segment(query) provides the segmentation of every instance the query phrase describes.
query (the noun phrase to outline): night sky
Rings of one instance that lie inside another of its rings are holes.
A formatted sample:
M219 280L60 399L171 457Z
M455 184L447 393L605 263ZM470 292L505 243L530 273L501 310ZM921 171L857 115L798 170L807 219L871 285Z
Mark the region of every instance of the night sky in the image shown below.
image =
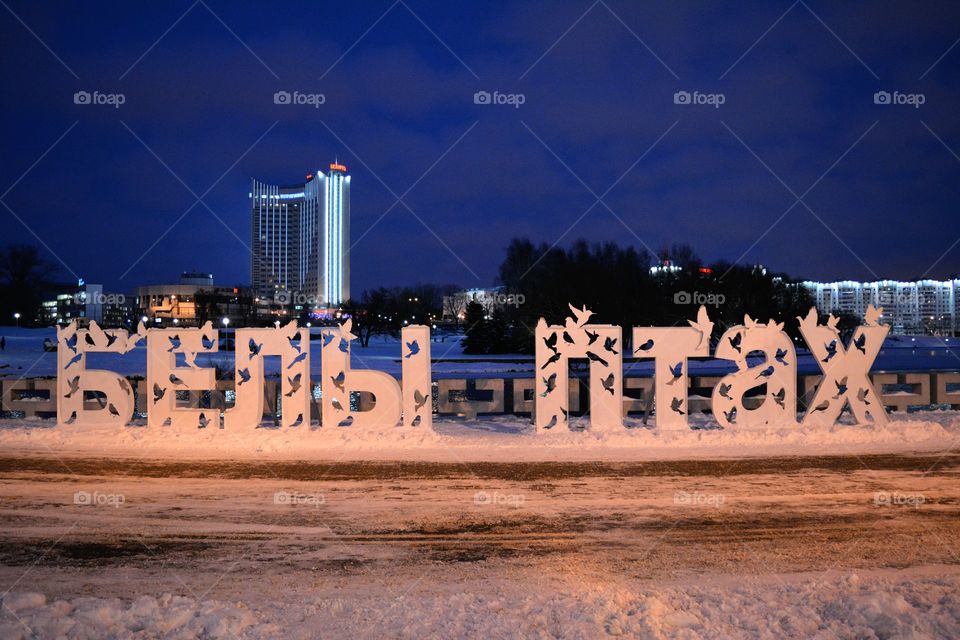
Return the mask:
M0 242L44 243L68 279L78 276L122 292L141 284L175 282L182 270L212 271L220 284L249 283L249 178L293 185L338 157L352 176L353 290L421 281L490 286L512 236L565 246L578 237L657 250L676 241L692 244L704 259L756 262L803 279L943 278L960 271L960 4L905 2L634 3L611 0L558 2L281 2L30 2L2 0L0 10L3 152L0 156ZM75 91L124 94L122 106L74 104ZM325 95L322 106L273 104L276 91ZM722 106L673 103L677 91L723 94ZM924 104L873 104L876 91L922 94ZM523 105L474 104L474 93L523 94Z

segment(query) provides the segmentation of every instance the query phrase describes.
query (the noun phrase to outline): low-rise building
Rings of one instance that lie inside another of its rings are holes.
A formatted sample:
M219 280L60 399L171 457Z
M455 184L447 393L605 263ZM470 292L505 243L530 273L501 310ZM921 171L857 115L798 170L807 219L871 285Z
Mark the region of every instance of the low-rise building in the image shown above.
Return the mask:
M42 302L38 314L38 322L42 325L65 325L76 319L80 326L87 326L92 320L103 327L113 328L129 326L133 315L133 301L129 296L119 293L104 293L102 284L89 284L80 279L74 289L57 294L54 298Z
M249 326L254 324L257 317L257 303L250 288L215 286L212 274L185 272L177 284L150 285L137 287L135 291L135 305L138 318L151 326L168 326L172 325L199 326L209 321L237 326Z

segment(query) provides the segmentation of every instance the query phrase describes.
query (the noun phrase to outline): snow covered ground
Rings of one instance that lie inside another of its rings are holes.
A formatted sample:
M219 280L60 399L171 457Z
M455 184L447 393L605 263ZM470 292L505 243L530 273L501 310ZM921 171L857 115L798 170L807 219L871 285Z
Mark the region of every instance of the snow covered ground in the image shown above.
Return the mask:
M960 484L960 454L934 454L608 463L516 463L200 462L0 457L0 638L515 638L955 638L960 636Z
M808 638L958 638L960 630L960 413L932 411L896 415L885 428L840 424L827 430L788 426L759 430L716 430L697 416L692 430L664 431L632 420L624 430L534 434L528 420L515 417L438 420L432 430L421 428L194 429L178 432L137 426L90 428L59 426L43 420L0 420L0 638L350 638Z
M7 454L71 457L104 456L161 459L368 460L485 461L589 460L620 461L666 459L734 458L748 456L839 455L893 452L937 452L960 448L960 413L952 411L895 413L884 427L838 424L831 428L814 428L797 425L759 429L705 429L661 430L631 418L627 422L629 428L607 431L554 431L536 434L528 418L512 416L487 416L471 421L453 418L437 418L432 430L416 427L358 428L321 427L282 429L263 426L242 431L212 428L183 430L146 428L143 424L121 428L103 427L55 426L52 420L0 420L0 445ZM692 416L694 426L711 425L705 416ZM586 419L577 418L571 424L587 427Z
M5 604L12 610L0 619L0 635L8 639L47 638L274 638L282 640L337 637L462 638L736 638L960 638L960 576L937 572L869 571L838 573L835 577L809 576L770 577L763 580L708 580L698 585L626 587L601 583L541 594L506 584L462 584L458 593L405 593L396 603L359 592L280 602L225 602L164 594L158 597L147 595L134 599L81 597L50 602L41 594L32 592L9 595Z

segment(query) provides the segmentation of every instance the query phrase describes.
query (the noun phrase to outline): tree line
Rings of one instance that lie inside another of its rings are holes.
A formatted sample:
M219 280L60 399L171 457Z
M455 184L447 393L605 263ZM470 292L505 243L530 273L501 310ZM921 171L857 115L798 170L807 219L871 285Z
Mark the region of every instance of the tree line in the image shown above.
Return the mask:
M660 252L656 260L646 251L611 243L591 244L581 239L568 248L535 245L527 239L514 239L509 245L497 277L506 294L523 295L524 304L500 307L488 315L479 304L469 304L466 315L464 347L466 353L532 353L534 348L534 329L541 316L550 324L562 324L570 313L568 302L578 307L585 305L594 312L593 322L624 327L624 341L629 342L631 326L686 326L688 319L694 318L700 303L706 304L715 326L714 341L729 326L742 323L745 312L756 320L784 322L784 330L796 339L800 336L795 316L805 315L814 302L805 288L793 284L785 274L773 273L759 266L735 265L720 261L706 264L689 245L677 244ZM661 267L652 272L653 265Z

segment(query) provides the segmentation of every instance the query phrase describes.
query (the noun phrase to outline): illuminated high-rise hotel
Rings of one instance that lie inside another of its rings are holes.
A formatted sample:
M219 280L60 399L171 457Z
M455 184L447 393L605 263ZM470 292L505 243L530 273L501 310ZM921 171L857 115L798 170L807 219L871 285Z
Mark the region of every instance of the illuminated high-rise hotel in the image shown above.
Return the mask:
M330 307L346 302L350 296L349 232L350 206L350 178L344 165L336 163L329 165L329 172L308 175L304 185L290 186L271 185L254 180L250 191L252 228L252 284L255 294L261 298L307 309Z
M323 245L322 253L323 257L320 286L324 297L332 306L350 300L350 265L349 260L350 240L350 177L347 173L347 167L338 163L329 165L329 173L325 175L321 174L318 188L323 188L322 232L321 237Z

